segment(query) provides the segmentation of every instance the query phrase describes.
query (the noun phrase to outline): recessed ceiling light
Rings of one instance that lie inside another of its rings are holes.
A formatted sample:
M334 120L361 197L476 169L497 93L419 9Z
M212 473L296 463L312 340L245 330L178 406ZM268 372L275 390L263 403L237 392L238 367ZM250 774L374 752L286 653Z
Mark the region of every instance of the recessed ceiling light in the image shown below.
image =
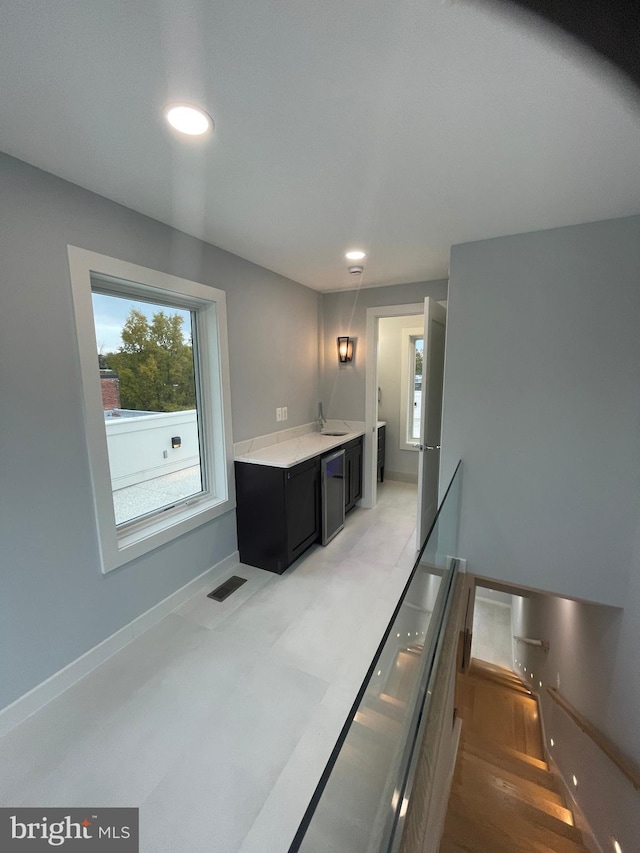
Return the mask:
M210 131L213 127L213 120L207 113L196 107L185 104L175 104L166 107L164 112L166 120L175 129L182 133L193 136L203 135Z
M354 261L363 260L366 256L365 252L361 250L352 250L347 252L346 252L345 256L347 260Z

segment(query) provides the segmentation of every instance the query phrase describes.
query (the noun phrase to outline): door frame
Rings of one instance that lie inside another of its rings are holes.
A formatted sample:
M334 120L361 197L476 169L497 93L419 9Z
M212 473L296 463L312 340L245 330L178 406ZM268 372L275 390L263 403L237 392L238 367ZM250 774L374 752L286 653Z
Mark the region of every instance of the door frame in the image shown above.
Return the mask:
M366 508L374 508L377 502L377 439L378 335L378 319L388 317L418 315L424 318L425 308L423 302L378 306L367 308L366 317L366 351L367 355L365 367L365 431L363 473L363 494L360 505Z
M442 440L442 416L444 385L444 370L447 312L446 308L430 297L426 297L424 312L424 353L419 453L417 518L416 522L417 550L421 549L436 516L439 500L440 448ZM433 504L425 501L427 485L433 485L433 476L437 477ZM436 346L434 334L436 325L442 328L442 347ZM431 405L439 401L440 410L438 420L434 419L435 410ZM438 368L438 354L442 359L442 373ZM431 392L437 388L436 382L439 386L439 393L434 397ZM431 458L430 448L437 456L437 460ZM434 359L436 364L436 371L434 371Z

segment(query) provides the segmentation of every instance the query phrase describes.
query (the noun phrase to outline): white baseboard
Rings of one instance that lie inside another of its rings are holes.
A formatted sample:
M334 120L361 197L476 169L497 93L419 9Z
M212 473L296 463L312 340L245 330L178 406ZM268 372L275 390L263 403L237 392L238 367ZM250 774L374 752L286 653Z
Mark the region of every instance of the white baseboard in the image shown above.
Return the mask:
M0 711L0 738L6 734L82 678L111 657L186 601L206 588L215 580L239 564L239 553L236 551L186 584L60 670Z

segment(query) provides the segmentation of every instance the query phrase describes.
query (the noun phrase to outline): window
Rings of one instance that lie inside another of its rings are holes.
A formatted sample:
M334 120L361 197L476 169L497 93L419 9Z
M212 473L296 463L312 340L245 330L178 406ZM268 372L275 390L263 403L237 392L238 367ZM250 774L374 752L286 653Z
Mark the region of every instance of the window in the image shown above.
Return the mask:
M402 347L401 380L402 386L400 424L400 449L417 450L420 441L422 402L423 356L424 341L422 328L402 329Z
M103 571L110 571L233 508L232 443L228 406L229 392L225 293L216 289L69 246L69 258L85 405L85 418Z
M411 337L411 349L409 357L411 371L409 390L409 407L411 410L407 427L408 436L409 440L420 441L422 386L423 348L424 341L422 336L419 337Z

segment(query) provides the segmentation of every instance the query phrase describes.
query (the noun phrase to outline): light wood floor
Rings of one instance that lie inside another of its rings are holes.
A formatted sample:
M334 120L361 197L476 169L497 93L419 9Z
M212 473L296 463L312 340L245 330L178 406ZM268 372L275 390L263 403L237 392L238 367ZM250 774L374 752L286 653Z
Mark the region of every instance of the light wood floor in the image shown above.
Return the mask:
M457 705L462 721L462 732L440 853L578 853L587 849L583 846L582 837L545 761L537 705L526 686L511 671L473 659L468 674L458 676Z

